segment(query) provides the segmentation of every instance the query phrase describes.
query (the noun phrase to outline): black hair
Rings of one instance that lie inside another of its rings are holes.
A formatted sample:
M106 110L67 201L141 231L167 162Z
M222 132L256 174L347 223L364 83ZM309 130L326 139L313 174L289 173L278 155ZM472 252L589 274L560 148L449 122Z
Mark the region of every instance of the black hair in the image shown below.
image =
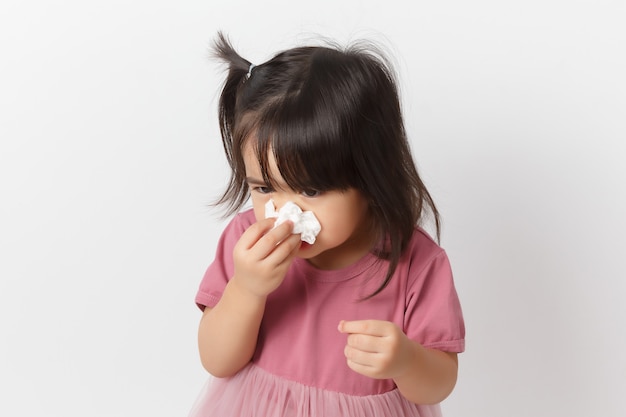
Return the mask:
M235 51L226 37L220 31L214 45L215 56L227 64L228 74L219 100L219 120L224 149L232 171L228 187L216 204L227 204L229 215L240 209L250 196L242 153L248 139L253 135L258 160L266 183L273 185L268 164L269 151L273 153L280 174L289 187L296 191L313 190L319 191L357 189L367 201L374 229L381 244L372 249L378 257L390 261L385 279L371 297L383 290L389 282L416 226L421 224L425 215L430 212L435 223L438 240L440 233L439 213L415 166L405 129L394 74L386 58L374 45L361 43L342 48L335 46L309 46L292 48L279 53L264 63L254 66Z

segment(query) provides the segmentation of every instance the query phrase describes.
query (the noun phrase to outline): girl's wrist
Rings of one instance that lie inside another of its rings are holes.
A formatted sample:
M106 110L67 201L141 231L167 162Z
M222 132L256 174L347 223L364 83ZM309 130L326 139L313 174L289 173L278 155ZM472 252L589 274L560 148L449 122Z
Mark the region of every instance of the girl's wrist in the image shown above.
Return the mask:
M228 282L227 287L229 287L234 294L232 294L243 302L255 304L258 303L265 305L267 299L267 295L259 294L252 290L241 284L240 280L235 276Z

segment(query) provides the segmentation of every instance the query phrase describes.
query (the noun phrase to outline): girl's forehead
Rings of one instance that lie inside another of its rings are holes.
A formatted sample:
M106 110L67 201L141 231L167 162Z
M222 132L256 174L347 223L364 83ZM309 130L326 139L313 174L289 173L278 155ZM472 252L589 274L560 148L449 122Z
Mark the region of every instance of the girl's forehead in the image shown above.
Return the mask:
M249 143L243 147L243 156L245 167L246 177L261 181L263 180L263 174L261 166L257 156L257 152L255 147ZM273 153L270 148L268 151L268 162L269 176L273 182L280 186L288 187L281 175L279 170Z
M249 139L244 146L242 150L243 158L246 170L247 173L254 172L261 174L261 169L260 162L258 158L256 147L255 148ZM273 172L273 168L277 166L276 165L273 155L268 151L268 160L270 163L270 168Z

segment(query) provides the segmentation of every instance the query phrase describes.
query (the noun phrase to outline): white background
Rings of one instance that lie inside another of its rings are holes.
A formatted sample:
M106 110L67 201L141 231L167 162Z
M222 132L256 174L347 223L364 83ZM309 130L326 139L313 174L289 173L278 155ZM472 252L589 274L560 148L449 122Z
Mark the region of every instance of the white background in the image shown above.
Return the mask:
M196 328L200 313L192 301L200 278L210 261L224 221L207 205L221 191L227 177L215 112L222 71L208 56L217 29L225 30L245 57L258 64L282 48L293 46L319 34L344 42L363 37L382 43L396 59L407 125L418 165L444 216L443 244L451 257L467 323L467 352L460 356L460 378L456 390L443 406L446 417L624 416L626 387L626 166L626 7L624 1L593 0L461 1L414 2L382 1L116 1L100 2L78 1L2 1L0 14L0 416L185 416L206 378L196 353Z

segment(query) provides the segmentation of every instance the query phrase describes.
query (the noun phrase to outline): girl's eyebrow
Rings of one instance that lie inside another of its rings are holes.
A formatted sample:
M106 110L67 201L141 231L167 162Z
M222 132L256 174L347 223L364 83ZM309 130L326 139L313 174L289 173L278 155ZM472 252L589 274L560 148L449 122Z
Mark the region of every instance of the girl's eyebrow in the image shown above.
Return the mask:
M256 178L252 177L246 177L246 181L249 186L257 186L270 187L268 186L276 187L279 189L284 190L288 190L289 186L284 183L280 182L277 183L272 185L268 184L264 181L261 179Z

